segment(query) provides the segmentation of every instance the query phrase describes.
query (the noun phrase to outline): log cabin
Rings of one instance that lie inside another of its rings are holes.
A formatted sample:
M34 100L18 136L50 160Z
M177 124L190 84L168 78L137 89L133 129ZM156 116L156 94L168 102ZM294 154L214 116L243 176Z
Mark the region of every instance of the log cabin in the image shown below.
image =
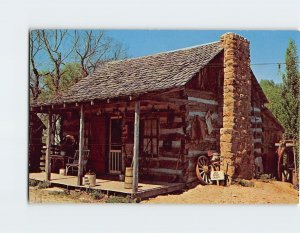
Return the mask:
M136 58L100 63L92 74L79 81L66 92L44 102L30 102L31 113L48 113L50 122L53 115L61 115L61 136L73 135L78 139L80 152L82 148L88 148L91 154L86 168L96 173L98 177L110 175L124 174L125 167L133 166L133 189L137 189L138 180L148 179L162 181L192 183L196 181L195 166L199 155L206 155L208 150L219 151L224 158L222 170L227 165L229 175L249 179L254 176L254 154L262 154L264 137L262 125L264 121L271 121L275 118L266 118L262 110L268 101L250 67L250 53L248 40L234 33L226 33L220 37L219 41L192 47ZM49 149L46 163L47 179L50 179ZM78 171L78 185L83 174L82 168ZM48 138L51 133L48 123ZM282 131L282 127L276 129ZM51 143L48 139L48 147Z

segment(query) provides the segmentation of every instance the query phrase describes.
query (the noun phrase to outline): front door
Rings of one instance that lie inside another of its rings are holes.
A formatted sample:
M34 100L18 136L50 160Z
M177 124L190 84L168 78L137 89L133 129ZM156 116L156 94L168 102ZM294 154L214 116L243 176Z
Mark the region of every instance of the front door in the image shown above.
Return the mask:
M109 173L114 174L119 174L121 173L122 165L122 143L121 139L122 133L122 118L118 117L111 117L110 122L110 143L109 148Z
M106 170L106 164L107 158L106 154L107 136L106 129L107 121L105 117L102 117L96 116L91 119L90 138L89 142L90 146L90 158L88 164L89 162L89 169L94 172L98 175L105 174Z

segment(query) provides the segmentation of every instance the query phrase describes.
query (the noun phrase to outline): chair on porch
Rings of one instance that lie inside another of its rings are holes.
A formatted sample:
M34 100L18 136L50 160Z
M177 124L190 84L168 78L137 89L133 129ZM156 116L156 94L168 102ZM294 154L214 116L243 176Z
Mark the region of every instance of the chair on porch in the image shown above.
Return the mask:
M78 171L79 167L79 150L76 150L73 158L71 157L68 158L68 161L66 165L66 176L68 173L69 169L71 169L72 173L74 170ZM86 167L90 152L90 150L82 150L82 165L83 171L86 171Z

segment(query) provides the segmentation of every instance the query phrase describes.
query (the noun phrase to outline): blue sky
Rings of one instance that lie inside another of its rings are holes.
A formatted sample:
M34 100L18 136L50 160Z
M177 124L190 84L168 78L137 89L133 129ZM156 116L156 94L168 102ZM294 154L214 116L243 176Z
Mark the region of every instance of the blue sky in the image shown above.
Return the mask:
M229 31L237 33L245 37L250 41L251 61L252 64L261 63L269 63L284 62L285 58L285 53L289 39L295 40L298 48L298 55L300 58L300 32L296 31L245 31L227 30L223 31L217 30L212 31L196 30L108 30L107 34L125 45L128 49L128 55L131 57L136 57L187 47L215 41L218 41L221 35ZM281 82L281 78L278 73L278 65L251 65L252 68L258 80L265 79L274 80L276 83ZM281 72L286 68L282 65Z

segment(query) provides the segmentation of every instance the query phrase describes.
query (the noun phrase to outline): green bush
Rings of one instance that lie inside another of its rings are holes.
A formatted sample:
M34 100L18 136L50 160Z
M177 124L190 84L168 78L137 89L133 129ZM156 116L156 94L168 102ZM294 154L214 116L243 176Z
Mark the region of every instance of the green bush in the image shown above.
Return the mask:
M46 181L40 181L37 187L40 189L43 189L51 187L50 186L50 182Z
M255 185L256 184L252 181L247 180L243 179L242 180L241 179L239 183L241 186L248 187L254 187Z
M34 187L38 185L39 183L39 181L34 179L29 179L29 186Z
M103 198L104 198L104 194L101 193L101 191L95 190L93 190L90 194L93 199L95 200L99 200Z

